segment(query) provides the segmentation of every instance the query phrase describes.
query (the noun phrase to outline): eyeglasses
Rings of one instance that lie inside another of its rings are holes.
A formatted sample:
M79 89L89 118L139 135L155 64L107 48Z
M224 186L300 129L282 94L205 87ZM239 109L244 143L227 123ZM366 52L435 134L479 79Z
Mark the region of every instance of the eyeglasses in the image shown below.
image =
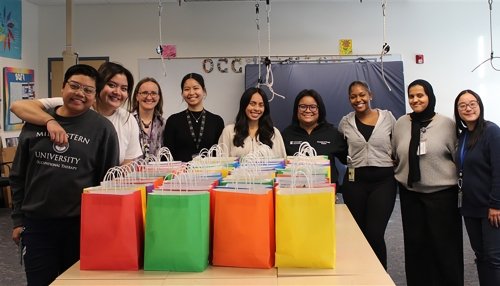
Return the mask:
M478 101L473 100L468 103L462 103L458 104L458 109L461 111L463 111L467 109L467 107L470 107L471 109L475 109L479 106Z
M94 95L96 92L96 88L94 87L83 85L75 81L72 81L71 80L67 81L68 84L71 89L71 90L75 91L82 90L82 92L86 95Z
M309 108L309 111L314 113L318 111L318 105L313 105L299 104L298 107L299 111L304 112L306 112Z
M159 94L157 92L153 91L145 91L137 93L143 97L145 97L150 96L154 98L159 96Z

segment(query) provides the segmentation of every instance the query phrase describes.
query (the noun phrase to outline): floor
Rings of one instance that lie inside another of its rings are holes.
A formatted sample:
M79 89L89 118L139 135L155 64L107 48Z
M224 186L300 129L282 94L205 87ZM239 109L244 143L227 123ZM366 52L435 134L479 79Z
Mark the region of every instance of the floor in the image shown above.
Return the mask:
M19 262L19 257L17 248L11 239L11 233L12 227L10 217L10 210L5 208L0 208L0 285L26 285L26 281L23 269ZM403 237L402 231L399 199L397 202L386 232L386 237L388 252L388 272L394 281L398 286L402 286L406 285L404 266ZM466 232L464 230L464 252L465 286L479 286L473 255L471 250Z

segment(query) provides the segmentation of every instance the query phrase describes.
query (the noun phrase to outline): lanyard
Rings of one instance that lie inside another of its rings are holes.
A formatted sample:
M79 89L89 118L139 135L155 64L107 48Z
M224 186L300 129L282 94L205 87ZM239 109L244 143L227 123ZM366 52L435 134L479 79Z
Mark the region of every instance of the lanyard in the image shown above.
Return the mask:
M465 156L467 152L466 148L467 138L467 131L465 131L464 138L460 147L460 151L459 158L458 157L460 168L458 182L458 208L462 208L463 194L462 190L463 180L463 169L465 158Z
M460 147L459 162L460 168L459 172L458 185L460 191L462 187L463 173L463 169L465 158L467 151L466 147L467 139L467 130L464 135L464 137L462 143Z
M465 156L467 152L466 146L467 140L467 133L465 133L464 136L464 138L460 147L460 155L459 159L460 167L460 177L464 174L462 174L465 158Z
M191 118L189 114L189 109L186 110L187 121L189 126L190 132L196 147L196 150L199 151L199 147L201 142L204 131L206 115L206 113L204 109L202 111L200 128L198 136L196 136Z

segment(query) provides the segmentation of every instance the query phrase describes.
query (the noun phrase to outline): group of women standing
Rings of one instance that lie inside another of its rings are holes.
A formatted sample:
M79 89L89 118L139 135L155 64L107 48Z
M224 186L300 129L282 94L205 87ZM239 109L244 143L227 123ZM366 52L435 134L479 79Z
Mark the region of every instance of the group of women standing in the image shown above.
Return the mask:
M500 285L500 153L494 150L500 143L500 130L497 125L484 119L484 107L479 95L469 89L458 94L454 104L455 122L435 112L436 97L430 84L424 80L417 80L408 85L408 101L412 112L396 120L390 111L371 107L373 95L365 82L353 81L348 88L348 99L354 111L342 118L338 129L326 121L326 107L321 97L315 90L307 89L300 92L295 99L291 123L282 133L273 125L267 95L259 88L249 88L243 93L235 123L224 126L223 118L204 109L203 102L207 95L203 77L195 73L188 74L181 80L181 93L188 109L172 115L165 121L163 114L163 96L160 85L152 78L141 79L131 94L134 81L130 71L116 63L105 63L98 69L106 84L98 89L99 95L93 108L114 123L120 142L120 162L124 164L139 157L155 154L162 145L169 148L175 160L189 161L203 149L218 143L226 147L229 155L240 157L258 149L262 145L267 145L275 158L294 155L302 142L307 141L320 155L328 155L332 163L332 182L338 182L338 173L334 163L335 158L348 167L341 187L344 200L383 266L387 269L387 254L384 234L395 203L397 188L400 194L404 237L405 265L408 285L464 285L461 210L475 255L481 285ZM54 142L58 144L68 144L65 132L44 110L61 104L60 98L13 102L11 109L19 117L29 122L46 126ZM126 101L129 110L123 109Z

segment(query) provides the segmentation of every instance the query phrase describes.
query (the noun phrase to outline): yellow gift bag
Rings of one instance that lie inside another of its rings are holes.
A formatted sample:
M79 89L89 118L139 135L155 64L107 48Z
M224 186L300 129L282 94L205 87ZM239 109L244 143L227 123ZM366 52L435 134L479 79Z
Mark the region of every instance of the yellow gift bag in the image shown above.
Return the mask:
M335 186L328 187L286 188L277 188L276 195L276 250L275 259L277 267L328 268L334 268L335 266L335 200Z

